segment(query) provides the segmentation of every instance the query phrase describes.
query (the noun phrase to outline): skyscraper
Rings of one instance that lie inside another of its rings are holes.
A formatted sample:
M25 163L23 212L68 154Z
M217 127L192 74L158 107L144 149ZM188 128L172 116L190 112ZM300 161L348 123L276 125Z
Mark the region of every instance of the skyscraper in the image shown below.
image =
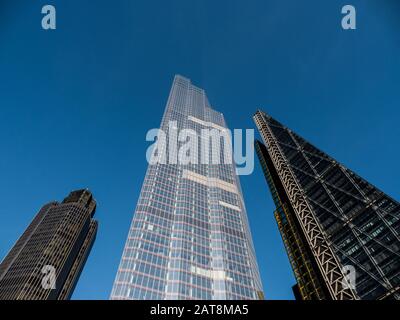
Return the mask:
M223 115L211 108L204 90L192 85L190 80L176 75L174 80L160 128L167 134L169 143L166 159L160 163L150 163L146 175L111 294L111 299L151 299L155 300L174 299L261 299L263 294L245 207L234 163L206 161L185 163L180 162L182 141L176 146L170 141L177 140L178 135L188 129L200 137L203 129L214 129L218 132L227 131ZM232 152L228 145L219 151L213 149L210 153L204 152L196 145L194 154L196 159L210 160L213 155L220 159L230 156Z
M275 216L297 281L298 289L303 299L400 299L400 204L350 170L262 111L258 111L253 118L265 143L256 142L256 150L276 206Z
M70 298L95 239L98 223L92 218L95 212L96 204L91 193L87 190L73 191L62 203L54 202L47 204L42 208L2 262L0 266L0 300L64 300Z

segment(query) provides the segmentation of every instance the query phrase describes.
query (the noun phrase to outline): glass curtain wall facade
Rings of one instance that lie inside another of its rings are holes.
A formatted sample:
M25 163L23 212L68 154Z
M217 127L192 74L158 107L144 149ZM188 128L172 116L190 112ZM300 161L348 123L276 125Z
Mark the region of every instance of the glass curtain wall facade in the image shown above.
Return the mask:
M182 145L182 140L176 149L169 145L167 155L168 163L149 164L111 295L111 299L150 299L154 300L185 299L239 299L263 299L263 294L255 254L243 199L234 163L213 164L211 160L205 164L201 161L187 164L173 162ZM176 134L183 129L190 129L200 137L201 129L215 129L221 132L227 128L222 114L212 109L203 90L191 84L190 80L180 76L175 76L174 80L160 128L167 133L168 139L177 139ZM200 144L190 140L197 159L211 157L214 149L208 154L201 154ZM232 151L228 144L217 156L223 158Z
M298 283L298 288L303 299L332 299L336 300L355 299L375 300L380 299L400 299L400 204L353 172L262 111L258 111L253 118L266 145L256 141L256 150L271 191L276 207L275 216Z

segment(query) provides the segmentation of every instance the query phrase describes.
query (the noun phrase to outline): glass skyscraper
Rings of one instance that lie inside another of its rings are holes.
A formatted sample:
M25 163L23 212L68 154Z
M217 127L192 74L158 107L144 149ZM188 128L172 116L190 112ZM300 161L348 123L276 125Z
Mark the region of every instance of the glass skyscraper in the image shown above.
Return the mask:
M151 299L155 300L182 299L219 299L224 300L239 299L263 299L262 287L243 199L234 163L214 163L210 158L214 156L222 160L233 153L228 144L219 151L212 149L210 153L204 154L199 145L194 147L196 159L207 158L210 162L184 163L175 160L183 143L181 140L177 147L168 146L167 161L163 163L151 163L148 168L111 294L111 299ZM204 90L192 85L190 80L180 76L175 76L174 80L160 128L168 135L168 141L176 139L176 135L183 129L189 129L201 136L202 129L215 129L220 133L227 129L223 115L211 108Z
M400 204L389 196L283 125L262 111L258 111L253 117L265 143L256 142L256 150L276 206L275 216L297 281L295 288L303 300L319 300L323 299L344 300L364 299L362 300L400 299Z

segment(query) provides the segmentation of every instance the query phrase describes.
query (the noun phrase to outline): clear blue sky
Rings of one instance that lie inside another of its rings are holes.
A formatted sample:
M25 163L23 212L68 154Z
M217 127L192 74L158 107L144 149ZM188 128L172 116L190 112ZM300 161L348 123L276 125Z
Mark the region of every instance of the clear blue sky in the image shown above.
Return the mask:
M95 0L1 0L0 10L0 259L4 256L43 204L52 200L61 200L73 189L89 187L99 203L96 218L101 222L97 239L73 297L77 299L108 299L147 165L145 157L147 131L159 125L174 74L182 74L207 91L211 105L224 113L230 128L253 128L252 116L257 108L262 108L394 197L400 199L399 183L400 91L400 2L396 0L302 0L240 0L159 0ZM294 279L273 216L273 205L257 161L255 173L241 180L267 299L290 299ZM341 30L341 7L348 3L355 5L358 13L358 29L354 32ZM41 29L41 6L52 3L57 9L57 31L47 33Z

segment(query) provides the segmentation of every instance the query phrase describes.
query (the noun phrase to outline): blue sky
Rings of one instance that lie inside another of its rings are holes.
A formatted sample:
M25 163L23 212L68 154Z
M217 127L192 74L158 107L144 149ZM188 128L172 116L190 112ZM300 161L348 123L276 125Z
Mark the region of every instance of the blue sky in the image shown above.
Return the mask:
M42 205L52 200L62 200L71 190L86 187L91 189L99 203L96 217L100 223L97 239L74 294L73 299L108 299L146 169L145 151L149 145L145 140L146 131L159 125L174 74L178 73L192 79L193 83L205 89L214 108L224 113L230 128L254 128L251 115L260 107L394 197L400 200L398 161L399 157L400 45L399 0L352 0L348 1L292 0L205 0L201 1L175 0L162 1L136 0L51 0L43 1L3 0L0 5L0 180L0 260L5 255ZM266 299L291 299L294 280L273 216L273 205L257 160L255 172L241 180L265 292ZM357 8L357 31L344 31L341 27L341 7L349 2ZM57 9L57 31L41 30L41 7L52 3Z

